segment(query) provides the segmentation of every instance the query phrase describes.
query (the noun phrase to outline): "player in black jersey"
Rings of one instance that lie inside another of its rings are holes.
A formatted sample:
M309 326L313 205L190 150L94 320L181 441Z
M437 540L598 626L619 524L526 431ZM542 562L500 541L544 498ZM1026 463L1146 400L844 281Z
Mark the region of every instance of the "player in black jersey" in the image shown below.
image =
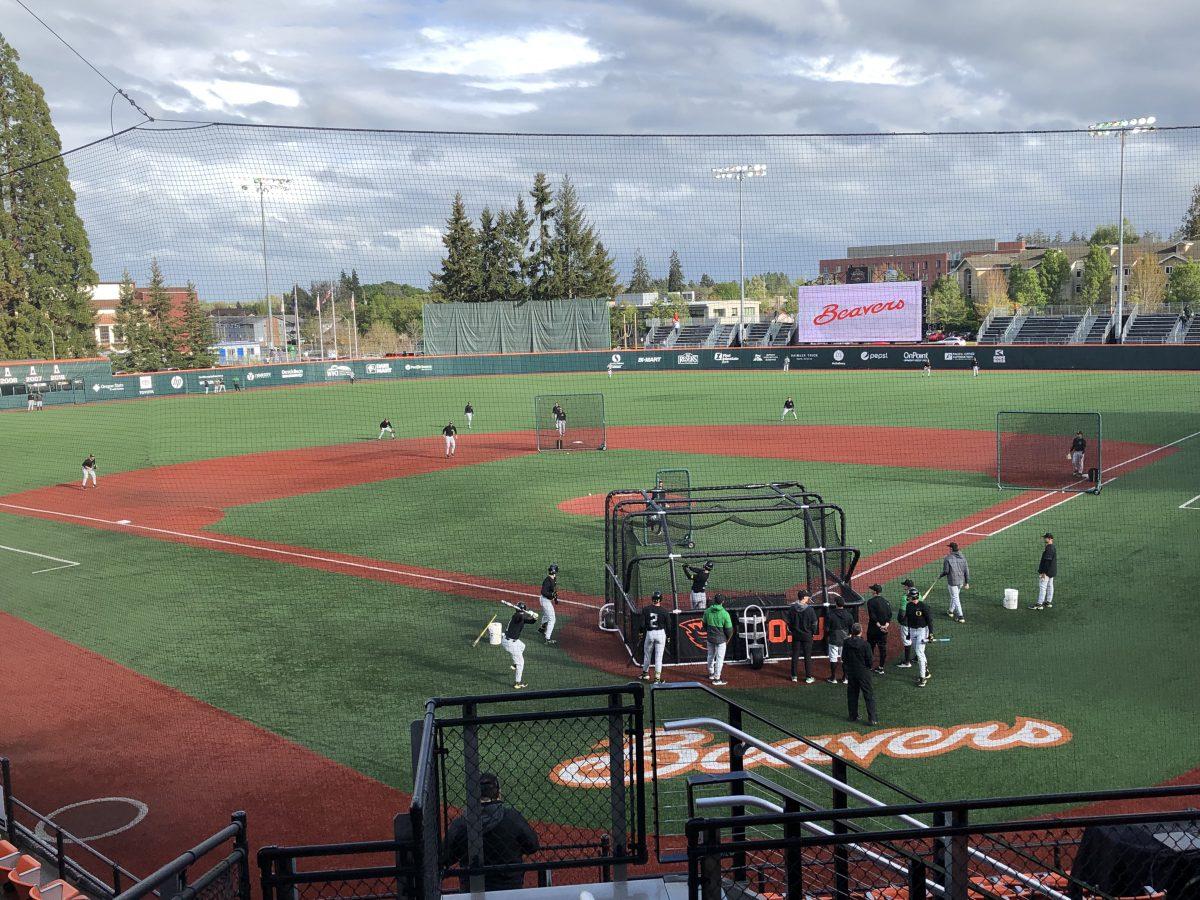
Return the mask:
M94 454L90 453L82 462L82 469L83 479L81 487L86 489L89 479L92 483L94 488L98 488L97 475L97 462Z
M556 439L556 449L563 449L564 445L564 440L567 423L567 415L563 409L556 405L555 419Z
M524 626L537 620L537 614L528 610L524 603L519 603L516 608L504 632L501 643L502 648L507 651L512 659L511 669L515 672L513 689L520 689L526 687L523 677L524 669L524 659L523 655L526 645L520 638Z
M378 439L382 439L386 432L394 440L396 437L392 424L389 419L385 418L380 422L380 431Z
M692 579L690 599L693 610L704 609L707 605L706 586L715 564L709 559L701 568L693 567L684 563L683 569L685 576Z
M464 414L469 430L472 428L472 423L474 412L473 405L468 401L464 408Z
M445 454L446 458L450 458L455 454L456 448L456 442L457 428L451 421L442 429L445 445Z
M548 644L558 643L552 637L556 621L556 612L555 607L558 603L557 582L559 567L555 563L548 567L547 574L542 583L539 599L543 615L543 622L538 629Z
M794 419L798 419L795 409L795 404L791 396L786 398L781 416L781 423L790 412Z
M650 603L640 611L641 629L644 634L643 657L641 680L650 681L649 670L652 662L655 670L654 683L662 683L662 661L666 643L667 628L670 622L670 614L662 604L663 599L661 592L654 592Z

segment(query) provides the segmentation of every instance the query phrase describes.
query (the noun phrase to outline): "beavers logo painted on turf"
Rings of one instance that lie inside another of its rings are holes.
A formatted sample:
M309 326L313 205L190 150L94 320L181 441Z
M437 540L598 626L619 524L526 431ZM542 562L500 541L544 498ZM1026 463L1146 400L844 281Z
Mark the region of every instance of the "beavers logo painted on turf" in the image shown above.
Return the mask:
M902 760L926 758L964 749L989 752L1025 748L1048 748L1060 746L1073 739L1067 727L1048 721L1017 716L1013 725L992 721L953 726L928 726L882 729L863 734L854 731L811 737L813 742L846 759L868 766L880 755ZM690 774L719 774L728 772L728 739L700 729L668 732L660 729L655 736L657 752L657 771L647 773L648 778L668 779ZM609 757L606 741L592 747L597 752L560 763L548 775L552 782L565 787L606 788L609 784ZM774 748L799 761L810 764L830 764L830 757L797 740L786 740L772 744ZM759 767L786 768L785 763L752 748L743 759L744 769ZM645 737L648 744L651 736L648 730Z

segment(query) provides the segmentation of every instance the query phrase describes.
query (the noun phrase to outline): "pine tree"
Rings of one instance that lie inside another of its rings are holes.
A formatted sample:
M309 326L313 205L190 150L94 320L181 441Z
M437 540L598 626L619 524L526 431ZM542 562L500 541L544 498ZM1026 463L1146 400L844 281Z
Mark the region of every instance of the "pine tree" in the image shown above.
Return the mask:
M213 366L215 361L211 348L215 341L212 323L200 303L194 285L189 282L187 286L187 295L183 304L179 332L179 357L186 368L203 368Z
M178 348L180 341L180 329L173 310L170 294L166 289L162 273L156 259L151 260L151 279L143 303L147 328L147 353L145 361L145 371L155 371L174 366L179 362Z
M480 299L479 289L480 281L478 236L467 215L465 205L461 194L455 194L446 234L441 237L447 253L442 261L441 272L433 274L433 290L444 300L454 302L474 302Z
M591 292L593 288L591 268L595 260L597 239L593 229L586 219L576 191L569 177L564 176L555 199L554 234L552 242L553 279L553 297L571 299L594 296Z
M1113 268L1108 249L1098 244L1092 244L1084 263L1080 299L1085 304L1100 304L1106 308L1110 305L1112 288Z
M116 313L116 341L124 350L121 367L127 371L145 371L152 356L152 350L149 344L148 328L144 307L137 302L133 283L127 271L123 273Z
M667 292L679 292L684 290L685 281L680 259L677 251L673 250L670 256L669 261L667 281Z
M548 178L543 172L537 172L530 194L533 201L533 226L536 230L536 236L530 246L529 270L528 275L531 300L553 300L553 253L551 227L555 214L552 189Z
M1179 238L1183 240L1193 240L1200 239L1200 184L1196 184L1193 189L1191 199L1178 233Z
M61 143L40 86L19 68L19 54L0 36L0 169L11 174L0 180L1 236L6 246L0 265L5 271L5 287L0 292L0 315L8 324L2 339L13 355L48 356L51 348L50 322L54 328L58 356L95 355L90 289L96 282L87 235L75 208L75 197L61 153ZM14 250L20 273L12 272Z
M648 293L652 288L652 279L644 256L639 250L634 260L634 266L628 289L629 293Z
M506 300L518 302L528 300L530 296L529 285L531 279L532 265L529 255L530 245L530 231L533 221L528 212L523 196L518 196L515 206L508 214L507 224L503 230L502 242L506 271L506 288L504 296Z
M478 234L479 238L480 272L480 299L487 301L505 300L505 272L500 222L506 221L508 215L502 210L499 220L495 219L489 207L485 206L481 212Z
M588 263L589 278L586 290L586 296L592 298L614 299L618 292L618 285L615 267L615 261L606 249L602 241L596 239L591 257Z

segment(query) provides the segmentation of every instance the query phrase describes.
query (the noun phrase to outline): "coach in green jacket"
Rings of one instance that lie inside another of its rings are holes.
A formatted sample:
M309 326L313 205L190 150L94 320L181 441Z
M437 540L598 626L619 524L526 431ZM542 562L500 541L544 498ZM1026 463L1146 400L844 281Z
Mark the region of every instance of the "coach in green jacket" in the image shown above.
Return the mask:
M725 597L718 593L703 614L702 622L705 627L707 651L707 663L710 680L714 686L722 686L727 683L721 677L728 641L733 637L733 625L731 617L724 607Z

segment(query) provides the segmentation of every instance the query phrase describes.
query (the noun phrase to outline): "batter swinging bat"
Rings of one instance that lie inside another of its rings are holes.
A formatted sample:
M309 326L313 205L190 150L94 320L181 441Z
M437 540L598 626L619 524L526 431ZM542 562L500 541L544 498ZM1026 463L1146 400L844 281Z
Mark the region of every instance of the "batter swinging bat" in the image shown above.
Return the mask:
M486 624L472 644L472 647L476 647L487 632L488 629L493 622L495 622L497 617L493 615L487 624Z
M500 602L504 605L514 609L518 609L518 605L502 599L498 602ZM538 618L538 614L526 609L526 612L529 612L533 616L535 620Z

